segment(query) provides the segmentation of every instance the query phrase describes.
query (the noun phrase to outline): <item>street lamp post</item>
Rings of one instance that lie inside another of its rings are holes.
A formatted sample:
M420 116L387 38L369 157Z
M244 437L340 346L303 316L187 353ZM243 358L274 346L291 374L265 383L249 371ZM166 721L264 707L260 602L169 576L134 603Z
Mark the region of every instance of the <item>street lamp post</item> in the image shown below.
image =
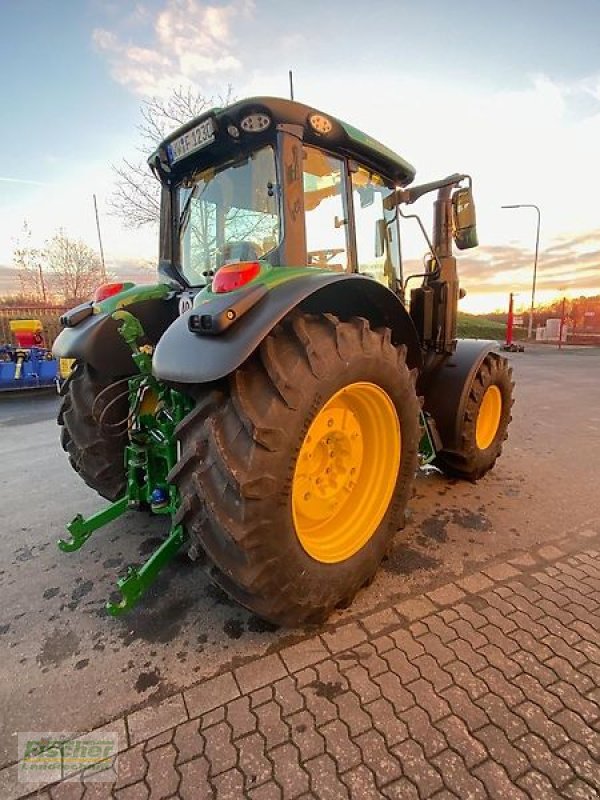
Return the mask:
M539 247L540 223L541 216L539 207L534 204L511 204L500 206L504 209L533 208L537 213L537 217L536 238L532 289L531 304L529 316L528 333L528 338L531 339L533 332L533 317L535 301L536 278Z

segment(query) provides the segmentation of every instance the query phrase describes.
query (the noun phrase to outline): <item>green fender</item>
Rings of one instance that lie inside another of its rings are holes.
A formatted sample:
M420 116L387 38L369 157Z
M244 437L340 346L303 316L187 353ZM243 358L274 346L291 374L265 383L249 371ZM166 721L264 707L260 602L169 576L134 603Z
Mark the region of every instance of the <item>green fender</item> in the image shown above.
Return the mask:
M390 327L394 344L406 344L408 367L421 369L422 353L416 329L406 309L392 291L367 276L318 271L313 274L303 270L302 274L267 289L253 284L231 293L215 295L181 316L169 327L156 346L153 359L153 372L159 379L176 383L204 383L218 380L230 374L246 360L280 320L296 308L307 313L332 313L343 319L358 315L367 318L374 327ZM203 328L189 329L202 316ZM223 321L229 318L236 320L229 324Z

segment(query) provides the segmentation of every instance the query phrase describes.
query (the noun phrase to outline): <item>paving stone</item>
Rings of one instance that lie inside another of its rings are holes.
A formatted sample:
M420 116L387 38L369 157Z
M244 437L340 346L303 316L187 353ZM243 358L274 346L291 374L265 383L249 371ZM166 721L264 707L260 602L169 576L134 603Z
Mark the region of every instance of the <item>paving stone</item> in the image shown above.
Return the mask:
M187 720L187 714L182 695L178 694L155 705L151 705L127 715L127 724L130 743L134 745L141 741L149 739L158 734Z
M568 798L575 800L598 800L598 792L586 782L579 779L576 779L569 784L561 789L561 797Z
M488 761L476 768L475 774L484 784L488 794L492 798L496 798L506 800L528 800L527 795L512 782L508 776L504 767L492 761Z
M382 632L398 626L401 620L391 607L366 616L361 619L361 623L370 636L374 636Z
M316 725L319 726L337 718L338 711L332 700L335 691L319 682L314 681L301 689L300 690L305 699L307 709L315 719Z
M114 796L118 800L148 800L150 792L145 783L140 782L129 786L120 790L116 790ZM196 800L207 800L208 795L203 796L197 792L193 795ZM191 795L182 795L183 800L187 800Z
M335 720L322 727L320 731L325 738L327 752L334 758L337 765L337 770L341 773L361 763L361 754L360 750L354 742L350 739L348 728L341 720Z
M536 770L530 770L527 774L521 777L517 782L518 786L528 793L531 798L543 800L559 800L564 794L559 795L548 778L542 773Z
M521 751L512 745L507 738L503 730L494 725L488 725L478 730L474 735L484 744L492 759L503 766L512 781L516 781L518 777L522 776L529 768L529 764L528 760Z
M448 689L443 691L441 694L447 701L451 708L454 715L462 719L471 733L488 723L488 718L481 708L473 703L464 689L458 686L453 686Z
M334 654L355 647L362 642L366 640L367 636L365 632L358 624L353 622L339 627L333 632L325 632L320 636L328 649Z
M358 665L346 671L345 675L349 682L351 688L359 698L362 704L368 703L376 699L381 696L381 689L370 677L366 669L360 665Z
M515 620L506 614L501 612L497 609L492 607L487 607L479 609L479 610L482 615L486 617L491 625L508 634L520 627Z
M168 730L163 733L156 736L148 740L145 744L145 753L168 744L172 741L175 729L173 728Z
M393 752L400 762L405 776L418 788L419 794L423 797L428 797L443 788L443 783L439 771L425 759L422 749L417 743L409 739L393 748Z
M356 695L351 692L346 692L334 698L334 701L339 711L339 715L348 727L351 737L354 738L372 727L372 723L371 718L364 712Z
M416 788L408 779L403 777L382 789L383 795L391 800L420 800L419 794Z
M375 782L375 779L371 771L363 764L362 764L341 775L341 779L348 789L350 794L351 800L381 800L381 794Z
M435 607L431 601L425 597L416 597L399 603L395 608L396 612L410 621L418 620L435 611Z
M453 605L465 597L465 592L454 583L450 583L427 593L427 597L437 605L444 606Z
M565 553L557 547L553 545L547 545L537 550L538 556L545 560L556 560L565 556Z
M503 730L509 740L513 741L519 737L527 733L527 729L523 720L509 709L503 699L491 693L475 701L486 713L493 724Z
M235 740L240 737L255 731L258 723L256 715L250 711L250 698L247 696L243 696L227 704L226 709L226 720L232 730L232 739Z
M119 789L142 780L145 776L148 768L148 763L143 756L144 744L140 744L131 748L125 752L119 755L118 764L118 776L115 785L115 789Z
M224 721L225 719L225 714L226 706L220 706L208 712L200 717L200 730L210 727Z
M554 750L567 742L569 738L561 726L552 721L545 713L540 706L533 703L528 700L519 705L514 706L514 710L524 721L530 732L537 734L547 743L550 749Z
M230 701L239 696L239 689L232 674L227 673L208 680L189 690L184 693L185 701L191 718L197 717Z
M304 763L304 769L311 775L311 793L310 798L315 797L321 800L341 800L348 799L350 795L346 786L339 779L335 762L328 754L324 754Z
M433 726L426 712L421 708L417 706L413 707L402 712L398 715L402 722L406 724L411 738L418 742L421 746L427 758L429 759L448 748L448 743L445 737Z
M486 590L493 585L493 581L481 572L478 572L461 579L457 580L458 586L467 592L476 594Z
M215 790L215 800L229 800L243 796L244 788L244 779L238 769L234 768L215 777L213 783Z
M537 680L542 686L547 687L558 680L558 676L551 670L546 667L535 658L531 653L522 650L514 653L511 658L515 662L521 667L523 671ZM520 676L515 676L513 681L518 682Z
M462 661L456 660L444 666L444 670L452 676L453 682L466 691L471 699L474 700L482 696L488 692L488 687L482 679L475 675L469 666Z
M482 762L488 757L488 753L482 744L468 730L464 721L454 714L439 721L436 725L444 734L450 746L459 753L467 767L471 769L478 764Z
M402 711L414 705L415 701L414 697L403 685L399 677L392 672L388 672L379 676L374 679L379 686L384 697L391 702L396 712Z
M375 776L376 784L380 787L402 776L403 772L401 765L391 754L386 745L385 739L376 730L372 729L355 738L355 742L361 751L364 763L368 766Z
M511 636L506 634L501 630L493 626L487 625L480 629L480 633L486 637L490 644L497 647L507 656L511 656L514 652L518 650L518 645Z
M548 687L548 691L558 696L565 706L578 714L588 723L596 721L600 713L599 707L596 703L592 702L581 696L573 686L562 681L559 681Z
M408 738L408 729L404 722L400 720L391 703L383 697L365 706L365 710L371 718L375 729L379 731L384 737L389 748Z
M570 742L558 750L557 754L568 763L575 772L577 776L591 785L600 793L600 768L597 760L592 760L586 750L580 745L574 742Z
M146 754L148 765L148 771L146 777L146 781L151 789L151 798L158 798L167 797L176 793L179 786L180 776L175 767L175 763L177 752L172 744L170 744L152 751Z
M338 659L342 661L342 664L346 664L345 657L351 654L357 656L358 663L367 670L370 677L373 678L387 671L389 666L382 656L378 655L377 651L371 643L363 643L354 650L339 654ZM352 667L352 662L348 662L349 666Z
M278 746L271 754L274 766L275 779L282 789L284 800L288 798L294 798L303 793L309 791L310 786L308 774L300 767L298 750L290 743Z
M270 782L250 791L249 794L250 800L281 800L283 795L281 788L274 782Z
M205 753L210 765L210 775L215 776L231 769L236 765L237 759L237 752L231 742L231 727L224 722L202 731L206 740Z
M265 750L265 739L260 733L255 732L242 737L236 741L235 745L238 751L238 766L245 778L245 785L247 793L251 789L272 779L272 762L267 758Z
M507 563L490 566L482 570L485 575L495 581L504 581L514 577L520 574L519 570Z
M438 636L432 633L428 633L420 637L420 641L426 649L427 652L436 660L440 667L444 667L448 663L456 659L456 653L443 643Z
M488 796L484 786L482 782L470 774L461 758L454 751L448 750L433 759L433 764L439 771L447 787L454 792L456 797L472 800L487 800ZM435 795L436 799L440 795Z
M269 686L265 686L260 689L256 690L250 694L250 707L253 711L260 706L272 701L273 699L273 687Z
M592 758L600 764L600 734L587 725L581 717L569 709L564 709L554 716L553 720L565 730L569 738L586 748Z
M424 618L423 623L431 633L437 636L445 644L458 638L458 634L453 627L451 627L441 614L435 614Z
M456 605L455 608L460 619L464 619L467 621L477 630L482 627L488 625L489 623L486 617L479 613L467 603L463 602Z
M404 652L410 661L425 653L425 648L423 644L415 638L411 632L405 629L401 629L391 633L387 640L391 637L392 645L397 647ZM390 647L385 649L391 649Z
M522 667L510 657L505 655L503 651L496 645L490 644L481 648L478 652L487 662L497 669L508 679L513 679L522 671ZM485 665L481 669L485 669Z
M50 800L81 800L86 788L81 781L69 780L54 785L46 792L42 794L41 790L35 795L36 799L45 795Z
M552 657L553 651L546 645L532 635L529 631L518 629L508 634L508 637L514 641L518 648L524 649L533 655L539 660L543 662Z
M255 713L258 719L260 733L265 737L267 750L269 750L287 741L289 737L289 733L288 726L281 720L281 708L273 701L256 708Z
M390 635L382 635L372 640L371 643L375 648L378 654L382 654L395 646L394 640L392 639Z
M272 654L255 660L238 668L234 671L237 682L243 694L250 692L272 683L286 675L286 669L281 659L278 654Z
M474 673L486 667L488 663L486 659L479 651L475 651L469 642L460 638L452 642L448 642L448 646L454 654L454 657L462 661L468 665ZM481 651L491 647L490 645L486 645Z
M488 644L488 638L482 633L483 629L477 630L465 619L461 619L451 623L452 628L456 631L459 637L469 642L469 643L475 650Z
M418 705L425 709L430 718L433 722L451 713L450 707L441 694L436 693L432 684L422 678L420 678L407 685L407 689L413 694Z
M545 741L535 734L530 733L515 742L515 746L522 750L533 766L549 778L555 788L559 789L575 777L567 761L551 751Z
M305 699L302 694L298 691L296 679L290 676L286 677L276 682L273 687L274 693L274 698L281 708L283 717L303 709L305 706Z
M545 662L546 666L551 669L558 675L560 679L574 686L581 694L585 694L593 689L595 684L589 676L576 670L568 660L558 656L554 656Z
M525 696L542 708L546 715L551 715L561 710L564 706L557 696L547 691L537 679L526 673L522 673L514 679L513 683L521 688Z
M453 681L452 676L446 671L441 669L433 657L428 654L418 657L413 662L414 666L418 669L420 676L430 682L438 693L452 685Z
M315 664L330 657L330 654L320 639L315 637L283 649L280 654L287 668L291 672L295 672L304 668Z
M316 729L314 717L307 711L301 711L289 717L287 721L290 731L290 737L300 753L300 758L302 763L325 752L325 741L322 734ZM339 723L339 720L335 720L334 724Z
M503 698L507 704L511 708L525 700L525 696L520 687L511 681L508 681L502 673L495 667L489 667L479 672L479 676L485 683L491 692Z
M402 683L406 684L419 678L420 674L417 668L410 663L403 651L396 648L385 653L383 657L389 666L392 672L399 677Z

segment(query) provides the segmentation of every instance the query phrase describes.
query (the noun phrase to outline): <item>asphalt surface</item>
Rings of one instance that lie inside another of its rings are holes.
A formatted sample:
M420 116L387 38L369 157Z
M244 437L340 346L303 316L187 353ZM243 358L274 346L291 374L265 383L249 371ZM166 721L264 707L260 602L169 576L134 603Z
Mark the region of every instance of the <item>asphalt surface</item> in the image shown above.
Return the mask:
M240 665L251 657L280 649L302 631L275 630L230 602L193 565L182 560L171 565L136 611L117 620L105 615L104 603L127 564L141 561L158 543L165 522L134 512L96 534L78 554L61 554L54 545L74 513L90 514L103 504L72 472L58 444L58 430L54 422L58 401L53 395L28 396L0 398L0 485L3 501L0 562L0 767L16 759L16 731L85 731L195 683L219 670ZM600 350L529 348L526 353L511 356L516 378L514 417L505 451L494 471L476 485L451 481L435 473L418 476L407 529L397 536L395 548L371 586L359 596L351 608L334 616L333 623L397 602L433 582L454 580L494 559L543 544L600 515L600 494L597 490L600 435Z

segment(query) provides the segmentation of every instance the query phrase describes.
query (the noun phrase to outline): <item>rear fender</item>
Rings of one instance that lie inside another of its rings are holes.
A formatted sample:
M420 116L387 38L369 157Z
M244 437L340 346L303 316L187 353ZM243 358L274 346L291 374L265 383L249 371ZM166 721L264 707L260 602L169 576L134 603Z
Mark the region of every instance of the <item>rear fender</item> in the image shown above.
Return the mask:
M498 348L497 342L484 340L458 340L456 350L452 355L433 355L426 364L417 384L418 393L424 397L424 411L430 414L434 421L444 452L460 451L463 422L465 408L474 376L487 355Z
M88 363L101 374L113 377L126 376L138 371L133 361L131 350L118 332L119 323L112 318L113 306L103 309L102 304L94 309L99 313L94 313L84 318L73 327L65 327L55 341L52 350L56 358L71 358ZM173 292L163 298L151 299L144 299L126 304L126 309L141 321L149 344L155 345L178 314L178 299Z
M394 293L372 279L361 275L315 272L290 279L258 294L252 306L234 323L217 335L204 335L200 332L190 332L190 319L200 308L185 313L174 322L161 338L155 350L153 360L153 372L159 379L179 383L204 383L218 380L233 372L248 358L280 320L295 309L308 313L332 313L344 320L356 315L367 318L374 327L390 327L394 344L404 343L407 348L407 362L410 367L422 368L422 354L416 330L408 313ZM216 323L223 317L223 294L201 305L201 313L209 318L212 312ZM231 293L231 303L235 301L235 293Z

